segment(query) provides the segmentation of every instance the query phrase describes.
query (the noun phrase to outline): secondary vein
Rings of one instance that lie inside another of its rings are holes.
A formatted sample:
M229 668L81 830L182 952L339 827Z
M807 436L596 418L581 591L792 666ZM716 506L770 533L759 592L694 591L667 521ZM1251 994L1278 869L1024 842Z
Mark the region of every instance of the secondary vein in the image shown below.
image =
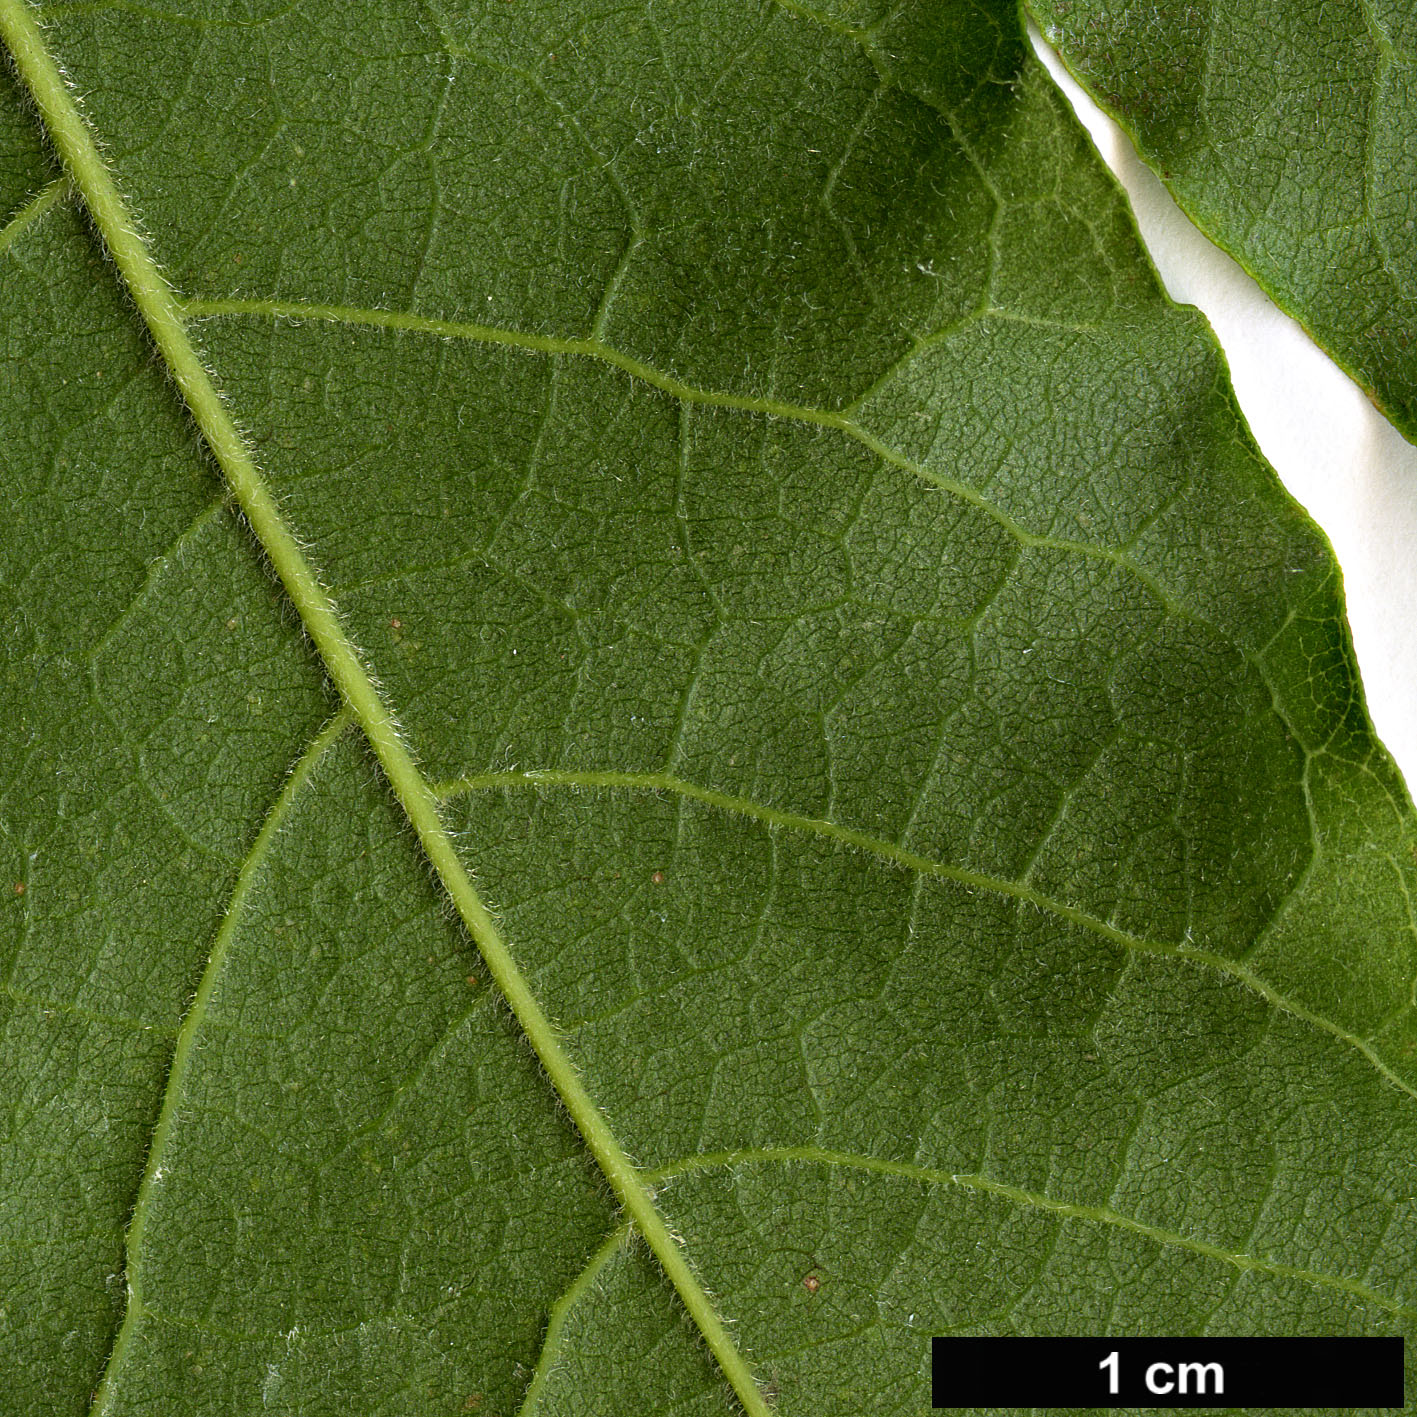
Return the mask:
M1402 1317L1417 1317L1417 1310L1348 1277L1293 1266L1237 1251L1128 1217L1108 1207L1063 1201L977 1173L954 1173L913 1163L891 1161L813 1146L799 1146L717 1152L685 1157L646 1174L648 1179L660 1185L697 1171L747 1165L803 1163L863 1170L928 1185L947 1185L994 1195L1017 1204L1057 1215L1127 1230L1169 1247L1181 1248L1244 1270L1253 1270L1340 1290Z
M1328 1034L1357 1051L1390 1084L1417 1101L1417 1090L1383 1061L1368 1041L1333 1021L1284 996L1243 963L1209 950L1141 938L1021 882L942 862L827 819L806 817L694 784L664 773L550 770L535 769L474 774L434 787L443 800L474 791L554 786L637 790L674 794L726 812L752 817L768 825L828 838L919 873L949 879L967 887L1013 898L1100 936L1129 951L1184 960L1225 973L1265 999L1270 1006Z
M0 230L0 255L7 251L25 230L44 215L67 194L69 184L67 177L61 176L48 184L22 205L14 215Z
M564 1327L571 1312L584 1294L591 1288L600 1272L624 1246L629 1234L628 1222L613 1229L551 1307L540 1353L533 1376L516 1417L531 1417L539 1403L555 1364L555 1357L564 1336Z
M188 335L180 305L133 220L64 79L48 51L26 0L0 0L0 33L58 151L163 360L268 559L281 580L330 675L370 745L438 877L597 1164L677 1292L749 1417L770 1417L770 1412L748 1365L655 1206L652 1195L594 1101L478 893L440 818L439 804L403 739L393 712L383 700L339 618L333 602L298 543Z
M1127 554L1111 547L1033 532L966 483L944 475L906 456L853 418L848 412L819 408L756 395L745 395L697 387L602 342L599 338L547 336L512 329L373 308L267 299L186 299L179 304L183 315L195 319L242 315L295 321L314 320L332 324L417 333L437 337L519 349L532 353L595 359L684 403L716 407L831 429L854 441L883 462L965 502L990 518L1021 545L1048 548L1113 564L1143 583L1169 614L1194 619L1157 578ZM988 312L999 319L1016 319L1001 312Z
M244 910L261 867L292 806L325 752L353 720L347 707L336 714L311 742L285 781L239 871L227 911L216 936L192 1002L180 1025L156 1125L150 1139L146 1163L125 1236L126 1307L123 1319L95 1393L91 1413L99 1417L107 1411L114 1392L114 1378L123 1365L143 1312L142 1252L146 1223L154 1193L161 1180L163 1155L170 1139L191 1065L196 1036L204 1020Z

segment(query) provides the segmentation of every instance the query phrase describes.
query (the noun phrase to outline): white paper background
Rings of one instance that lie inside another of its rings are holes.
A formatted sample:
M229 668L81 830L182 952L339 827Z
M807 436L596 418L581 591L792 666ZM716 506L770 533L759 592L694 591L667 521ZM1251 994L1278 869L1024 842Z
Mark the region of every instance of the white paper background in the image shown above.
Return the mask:
M1373 722L1412 787L1417 785L1417 449L1398 435L1362 393L1262 291L1238 265L1200 234L1138 157L1129 140L1080 89L1036 32L1033 45L1071 100L1102 155L1129 194L1146 245L1173 298L1199 307L1208 317L1226 353L1238 399L1259 444L1291 492L1329 536L1343 572L1354 641Z

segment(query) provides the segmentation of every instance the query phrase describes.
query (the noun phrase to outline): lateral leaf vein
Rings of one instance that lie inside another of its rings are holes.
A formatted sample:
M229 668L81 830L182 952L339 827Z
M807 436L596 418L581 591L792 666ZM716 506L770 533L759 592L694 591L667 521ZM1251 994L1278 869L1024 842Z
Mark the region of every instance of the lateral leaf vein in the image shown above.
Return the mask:
M114 1391L114 1380L128 1353L138 1324L144 1314L142 1252L146 1223L153 1195L161 1179L163 1156L172 1133L191 1064L197 1034L206 1016L243 913L259 872L295 801L327 749L349 725L353 718L347 708L339 710L312 740L290 772L238 872L236 883L194 996L178 1030L157 1121L150 1138L144 1170L125 1235L126 1298L124 1315L93 1398L92 1417L103 1417Z
M1390 1084L1417 1101L1417 1089L1389 1067L1366 1039L1282 994L1243 963L1206 949L1143 939L1023 883L935 860L866 833L826 819L806 817L694 784L664 773L548 770L532 770L472 774L434 787L442 801L474 791L556 787L622 789L666 793L684 797L725 812L752 817L768 825L831 839L918 873L952 880L966 887L1011 897L1102 937L1128 951L1183 960L1225 973L1262 997L1272 1007L1330 1035L1357 1052Z
M1063 1217L1124 1229L1170 1247L1185 1249L1243 1270L1253 1270L1340 1290L1401 1317L1417 1317L1417 1310L1348 1277L1297 1267L1220 1246L1207 1241L1133 1219L1106 1206L1068 1202L977 1173L961 1173L812 1146L801 1146L707 1153L683 1158L645 1174L648 1180L662 1186L696 1171L760 1164L813 1164L866 1171L929 1185L947 1185L988 1194Z

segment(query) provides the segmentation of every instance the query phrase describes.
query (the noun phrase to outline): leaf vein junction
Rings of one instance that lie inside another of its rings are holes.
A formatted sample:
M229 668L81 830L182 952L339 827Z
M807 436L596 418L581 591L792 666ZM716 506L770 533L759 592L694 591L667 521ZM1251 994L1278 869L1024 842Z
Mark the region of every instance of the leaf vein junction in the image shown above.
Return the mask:
M766 824L824 837L879 857L911 871L955 881L965 886L1011 897L1096 934L1129 951L1185 960L1229 975L1265 999L1270 1006L1328 1034L1360 1053L1388 1083L1417 1100L1417 1090L1386 1064L1367 1040L1283 995L1242 963L1211 951L1137 937L1025 884L931 859L861 831L824 819L805 817L678 779L670 774L532 769L469 775L433 788L442 801L475 791L555 787L625 789L675 794L726 812L752 817Z
M749 1165L802 1163L867 1171L930 1185L949 1185L995 1195L1020 1205L1043 1210L1063 1217L1122 1228L1168 1246L1185 1249L1243 1270L1254 1270L1341 1290L1401 1317L1417 1317L1417 1310L1350 1278L1292 1266L1234 1250L1130 1218L1106 1206L1093 1206L1064 1201L976 1173L952 1173L934 1168L809 1146L706 1153L687 1157L645 1174L650 1183L663 1186L679 1177L698 1171Z
M291 321L314 320L334 324L420 333L442 338L513 347L536 353L590 358L611 365L635 379L685 403L717 407L834 429L865 447L883 461L965 501L992 519L1022 545L1049 548L1115 564L1144 583L1170 613L1196 618L1177 603L1157 579L1124 553L1114 548L1032 532L969 485L940 474L905 456L844 412L801 405L765 397L698 388L595 339L557 337L372 308L259 299L187 300L179 302L180 311L191 320L244 315ZM979 318L1013 319L1005 311L979 311Z
M348 708L341 709L314 738L294 766L268 814L240 870L223 922L217 933L192 1002L178 1030L157 1122L151 1135L146 1162L124 1241L127 1294L125 1313L95 1393L92 1409L93 1417L102 1417L114 1391L113 1381L125 1359L144 1311L142 1284L142 1246L148 1212L162 1177L162 1158L175 1124L197 1036L204 1020L247 901L269 851L296 800L322 756L353 720Z
M179 300L178 309L190 320L240 315L291 321L313 320L342 325L419 333L442 338L518 348L534 353L589 358L603 362L680 401L683 406L701 404L834 429L864 447L882 461L965 502L993 520L1021 546L1047 548L1114 565L1141 584L1169 616L1214 630L1207 618L1179 602L1159 578L1122 549L1032 532L970 485L942 475L908 457L854 420L850 413L694 387L598 340L544 336L501 327L446 320L401 311L265 299ZM1277 715L1310 757L1314 751L1284 711L1261 655L1240 645L1244 659L1269 690ZM1016 320L1009 312L985 308L970 317ZM1077 333L1082 331L1077 325L1026 318L1021 323L1051 325ZM892 376L889 369L850 408L855 408ZM927 344L949 337L948 330Z
M551 1306L539 1357L517 1417L532 1417L555 1365L555 1357L563 1338L567 1318L581 1298L592 1285L600 1272L627 1242L632 1231L628 1223L622 1223L611 1231L588 1259L583 1267Z

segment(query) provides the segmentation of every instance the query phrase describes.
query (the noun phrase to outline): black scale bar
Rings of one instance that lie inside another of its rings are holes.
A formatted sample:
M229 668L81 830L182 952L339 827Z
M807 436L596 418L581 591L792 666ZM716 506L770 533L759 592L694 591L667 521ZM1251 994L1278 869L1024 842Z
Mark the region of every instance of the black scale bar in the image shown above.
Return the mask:
M1404 1340L1396 1338L935 1338L932 1343L934 1408L992 1408L1207 1408L1213 1410L1253 1407L1307 1409L1404 1408Z

